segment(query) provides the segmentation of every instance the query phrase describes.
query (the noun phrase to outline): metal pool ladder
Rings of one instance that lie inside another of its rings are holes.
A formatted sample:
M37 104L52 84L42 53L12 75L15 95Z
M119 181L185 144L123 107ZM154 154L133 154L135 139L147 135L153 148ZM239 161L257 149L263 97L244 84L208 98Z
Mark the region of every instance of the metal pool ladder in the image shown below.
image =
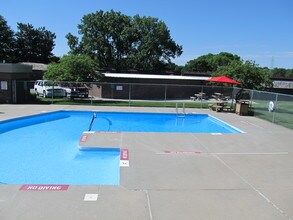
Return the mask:
M179 112L179 107L177 102L176 104L176 113L178 118L178 116L181 117L185 117L186 113L185 108L185 103L182 104L182 113Z

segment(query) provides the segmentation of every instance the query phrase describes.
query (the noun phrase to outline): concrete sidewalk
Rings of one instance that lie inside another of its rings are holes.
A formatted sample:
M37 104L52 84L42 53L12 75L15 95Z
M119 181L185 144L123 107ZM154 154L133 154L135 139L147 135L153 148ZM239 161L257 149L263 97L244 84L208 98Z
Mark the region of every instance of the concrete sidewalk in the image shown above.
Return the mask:
M181 219L187 220L200 219L265 219L293 219L293 131L253 117L238 116L232 113L218 113L207 110L197 109L186 109L189 113L193 112L210 114L242 130L246 134L226 134L221 135L186 133L121 133L121 148L129 149L130 161L130 167L121 167L120 186L90 186L70 185L67 191L20 191L20 185L0 185L0 220L7 220L67 219L74 220L85 219L89 220L104 219L134 220ZM52 111L64 109L84 110L129 111L156 112L175 112L175 109L161 108L107 107L43 105L0 105L1 111L0 120L39 113L45 111ZM98 194L97 200L85 201L86 194Z

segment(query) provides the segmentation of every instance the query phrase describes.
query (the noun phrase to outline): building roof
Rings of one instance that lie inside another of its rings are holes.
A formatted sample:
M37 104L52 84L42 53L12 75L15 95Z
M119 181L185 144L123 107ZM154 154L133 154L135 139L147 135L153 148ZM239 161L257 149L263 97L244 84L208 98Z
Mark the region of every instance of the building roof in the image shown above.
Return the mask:
M46 64L40 63L26 62L22 62L21 64L32 66L32 70L39 70L43 71L47 70L48 65Z
M286 81L278 80L274 80L273 83L273 87L276 88L292 89L293 89L293 81Z
M25 65L23 64L7 63L0 63L0 73L19 74L18 73L22 74L23 73L31 73L32 71L32 66Z
M158 79L181 80L203 80L205 81L209 79L211 77L201 76L190 76L172 75L165 75L147 74L137 74L119 73L104 73L102 74L106 77L113 78L124 78L143 79Z

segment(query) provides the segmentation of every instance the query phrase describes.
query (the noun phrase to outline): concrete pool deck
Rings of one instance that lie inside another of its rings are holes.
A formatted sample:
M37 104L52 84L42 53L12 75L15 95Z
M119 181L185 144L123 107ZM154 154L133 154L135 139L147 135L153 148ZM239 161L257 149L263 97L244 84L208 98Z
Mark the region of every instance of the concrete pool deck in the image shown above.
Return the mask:
M186 133L121 133L120 143L121 147L129 150L129 167L121 167L120 186L80 185L70 185L67 190L57 191L26 191L20 190L21 185L14 185L0 184L0 220L7 220L68 219L75 220L114 219L125 220L132 219L136 220L179 219L259 219L293 219L293 130L276 125L254 117L241 116L231 113L219 113L203 109L186 109L186 113L208 113L242 130L246 134L225 134L221 135ZM11 118L64 109L75 110L134 111L151 112L176 112L171 108L150 108L116 107L41 105L0 105L0 121ZM85 201L88 195L92 201Z

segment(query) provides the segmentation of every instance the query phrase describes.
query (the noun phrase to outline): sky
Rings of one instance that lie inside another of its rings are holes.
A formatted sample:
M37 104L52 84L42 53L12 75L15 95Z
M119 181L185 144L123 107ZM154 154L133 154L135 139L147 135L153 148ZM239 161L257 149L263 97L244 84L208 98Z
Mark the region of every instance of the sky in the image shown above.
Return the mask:
M183 54L172 61L178 65L185 65L188 61L209 53L216 54L223 52L227 52L238 55L244 60L252 60L261 67L293 69L293 0L178 0L49 0L0 0L0 13L4 18L13 31L17 32L17 22L31 24L36 28L43 27L56 34L54 53L58 57L67 54L69 49L65 35L69 33L78 36L77 26L84 15L101 10L105 11L114 10L129 16L137 15L154 17L165 22L170 31L172 39L178 44L183 46Z

